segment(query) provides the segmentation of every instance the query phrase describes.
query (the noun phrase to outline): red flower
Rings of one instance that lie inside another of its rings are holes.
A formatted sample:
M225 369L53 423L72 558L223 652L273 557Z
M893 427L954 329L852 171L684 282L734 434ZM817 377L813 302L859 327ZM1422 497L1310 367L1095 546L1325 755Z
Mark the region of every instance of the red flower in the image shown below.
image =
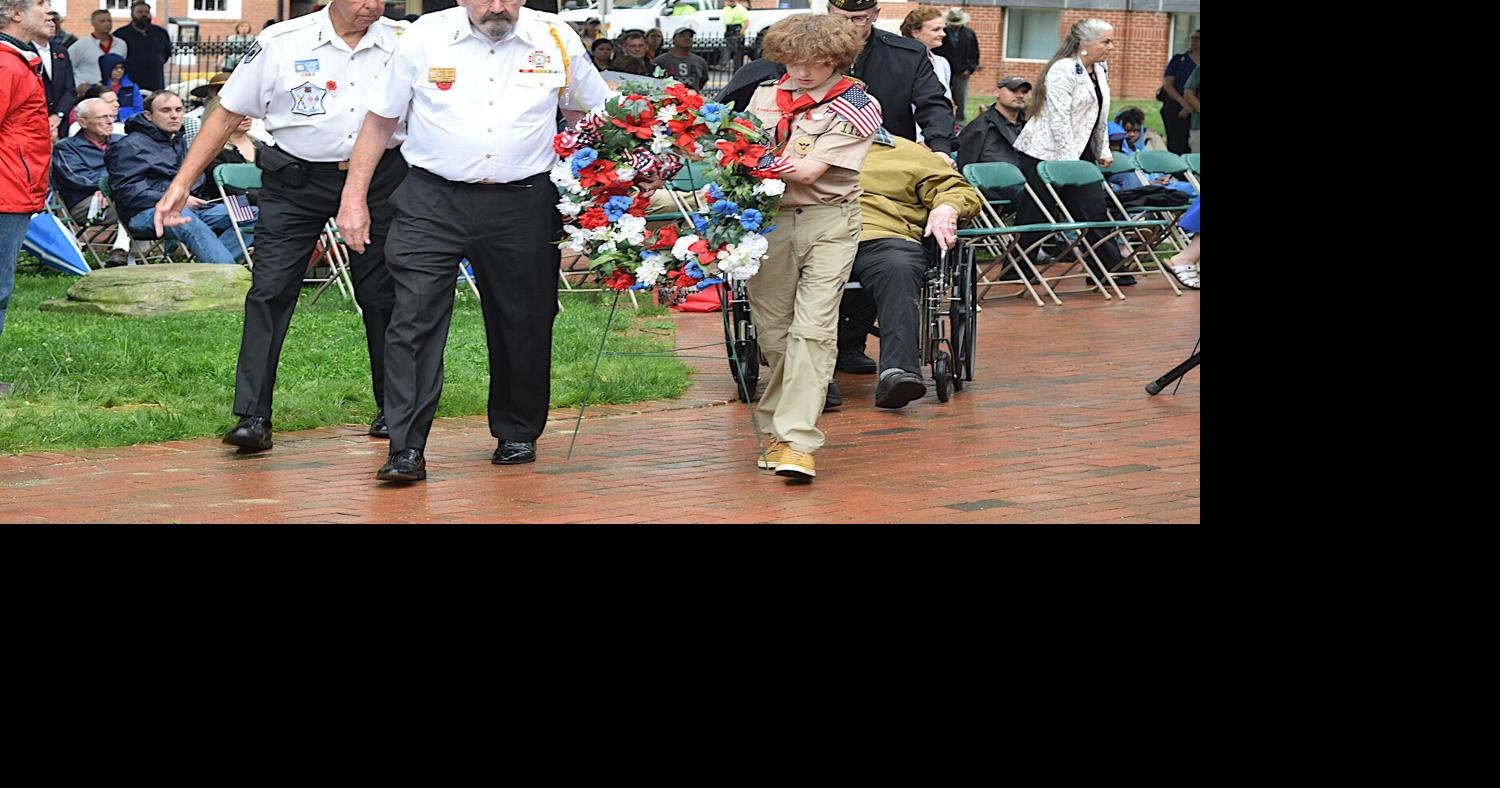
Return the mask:
M750 168L754 168L758 165L760 158L764 156L766 151L765 146L750 144L742 134L736 133L736 140L732 143L728 141L720 141L715 144L721 152L720 157L721 166L733 163L738 163Z
M592 230L601 228L607 226L609 223L607 216L601 208L594 208L582 214L579 219L579 224L583 229Z
M685 85L679 84L667 88L666 93L683 105L694 110L700 109L704 103L702 96L692 90Z
M634 275L622 269L616 269L616 271L610 275L604 280L604 284L610 288L622 291L627 290L637 283Z
M695 140L708 132L707 126L696 122L696 119L691 118L684 120L676 120L668 121L669 130L676 136L675 143L677 147L691 151Z
M699 281L684 271L680 270L670 274L671 277L676 277L673 283L676 288L690 288L695 287Z
M754 133L759 134L760 130L756 128L752 122L743 117L737 117L731 120L731 124L737 124Z
M623 129L629 134L633 134L640 139L647 140L651 139L654 134L653 127L656 121L653 109L649 107L638 116L626 115L624 119L612 117L611 122L615 125Z
M326 82L325 86L327 90L334 91L337 89L337 84L334 80L330 80Z
M577 135L570 131L564 131L555 135L553 142L554 150L560 157L568 157L572 155L577 145L578 139Z
M650 199L637 193L632 204L627 213L634 216L644 217L649 207Z
M691 251L696 253L699 259L700 266L707 266L717 262L717 249L710 250L706 239L701 239L687 247Z
M674 246L679 236L677 229L675 225L667 225L658 230L656 243L649 247L650 250L668 249Z
M615 166L614 162L600 159L579 171L580 185L586 189L593 187L608 187L618 182L618 176L614 173Z

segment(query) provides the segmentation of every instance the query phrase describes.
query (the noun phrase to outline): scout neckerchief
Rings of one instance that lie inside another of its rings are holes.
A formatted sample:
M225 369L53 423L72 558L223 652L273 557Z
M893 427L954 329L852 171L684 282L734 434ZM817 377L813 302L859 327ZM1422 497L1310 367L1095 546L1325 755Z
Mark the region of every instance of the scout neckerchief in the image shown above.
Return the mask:
M805 95L801 98L793 100L792 95L796 90L784 90L779 87L790 78L790 74L784 74L779 81L776 95L777 107L781 114L777 125L775 142L778 153L783 150L790 136L791 125L799 113L828 103L838 98L854 83L846 77L839 79L821 100L814 99L811 95Z

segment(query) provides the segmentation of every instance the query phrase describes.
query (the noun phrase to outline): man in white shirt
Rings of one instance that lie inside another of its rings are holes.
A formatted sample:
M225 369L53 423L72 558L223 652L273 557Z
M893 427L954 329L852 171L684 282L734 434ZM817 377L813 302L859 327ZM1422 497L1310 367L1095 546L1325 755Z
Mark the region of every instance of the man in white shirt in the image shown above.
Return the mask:
M128 53L128 45L122 38L113 35L111 13L105 9L96 9L89 18L93 29L91 34L76 41L67 50L73 63L76 81L78 85L102 82L98 58L104 54L116 54L125 58Z
M252 452L272 448L271 410L278 361L311 252L328 219L337 213L351 154L365 116L364 104L382 93L400 37L409 23L382 18L382 0L334 0L320 11L267 27L246 53L219 93L219 108L206 118L178 176L158 205L157 215L173 225L192 183L221 150L244 117L261 118L277 145L258 149L255 163L263 171L251 288L245 300L245 320L237 368L234 410L240 421L224 436L224 442ZM404 134L387 132L372 156L373 184L367 172L375 243L355 250L349 258L356 298L363 312L377 414L368 434L388 438L384 414L385 336L395 296L384 254L384 236L391 219L389 196L408 174L399 149Z
M387 343L387 411L392 452L376 477L387 482L426 479L424 451L443 383L443 356L453 304L457 263L466 256L472 263L485 315L491 381L488 414L491 433L500 441L491 462L507 465L535 461L537 440L545 425L550 394L550 353L560 252L554 242L560 235L559 195L548 174L557 159L552 147L558 109L570 120L601 104L611 93L574 30L556 15L523 8L523 0L470 0L468 5L423 15L410 29L393 59L390 77L367 105L369 111L354 152L338 219L348 245L358 251L371 241L364 191L380 152L403 113L409 112L405 153L413 172L393 198L396 211L387 243L388 264L398 287Z

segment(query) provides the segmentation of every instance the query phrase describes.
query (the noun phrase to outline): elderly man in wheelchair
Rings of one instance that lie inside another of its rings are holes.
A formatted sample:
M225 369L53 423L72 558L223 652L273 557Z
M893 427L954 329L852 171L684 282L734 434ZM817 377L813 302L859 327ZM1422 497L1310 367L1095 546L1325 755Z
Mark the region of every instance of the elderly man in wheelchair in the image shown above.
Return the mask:
M933 342L935 314L958 316L963 307L947 308L946 299L960 287L973 287L962 267L969 264L956 250L958 221L976 216L981 210L981 195L940 155L905 139L880 132L868 155L861 177L862 234L850 281L841 310L839 370L879 372L874 405L883 408L901 408L927 393L920 367L924 361L933 366L935 378L954 375L957 366L972 365L972 359L955 358L965 352L942 339ZM877 323L880 342L878 367L863 354L864 337L873 331ZM831 383L828 406L842 403L842 395ZM949 380L935 379L940 399L945 400ZM973 314L963 313L968 332L973 330ZM937 279L944 283L943 288L929 288ZM929 247L934 244L943 253L934 255Z

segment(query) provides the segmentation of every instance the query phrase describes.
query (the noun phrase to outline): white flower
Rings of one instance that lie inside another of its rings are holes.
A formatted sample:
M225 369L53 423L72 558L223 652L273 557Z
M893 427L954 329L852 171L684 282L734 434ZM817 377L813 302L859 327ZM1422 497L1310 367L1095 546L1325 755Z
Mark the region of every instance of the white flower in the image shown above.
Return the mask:
M581 205L564 198L557 205L557 209L561 215L570 218L576 217L580 213L582 209Z
M628 244L638 246L644 244L644 235L647 222L645 218L626 214L615 223L617 230L615 236L617 240L623 241Z
M636 172L633 168L627 167L620 167L615 170L617 177L621 180L629 180L635 178Z
M688 248L699 240L698 235L694 234L679 237L674 245L672 252L673 257L680 260L687 260L697 255Z
M756 233L748 233L741 238L740 243L734 247L739 254L749 262L757 262L768 252L769 242L763 235Z
M652 139L650 146L650 150L657 155L671 150L675 145L675 138L668 136L657 136Z
M780 179L764 179L753 188L753 193L771 196L777 196L784 193L786 186L784 181Z
M582 253L588 251L588 243L591 239L591 233L576 226L572 225L565 225L564 230L569 235L569 242L565 247L571 251Z
M677 109L675 105L667 105L658 110L656 117L663 121L668 121L677 119Z
M639 283L649 286L654 285L659 278L665 275L666 269L660 254L650 254L645 258L637 269L636 278Z
M551 181L560 189L571 191L580 188L580 182L572 173L570 163L565 160L560 160L552 169L549 174Z

